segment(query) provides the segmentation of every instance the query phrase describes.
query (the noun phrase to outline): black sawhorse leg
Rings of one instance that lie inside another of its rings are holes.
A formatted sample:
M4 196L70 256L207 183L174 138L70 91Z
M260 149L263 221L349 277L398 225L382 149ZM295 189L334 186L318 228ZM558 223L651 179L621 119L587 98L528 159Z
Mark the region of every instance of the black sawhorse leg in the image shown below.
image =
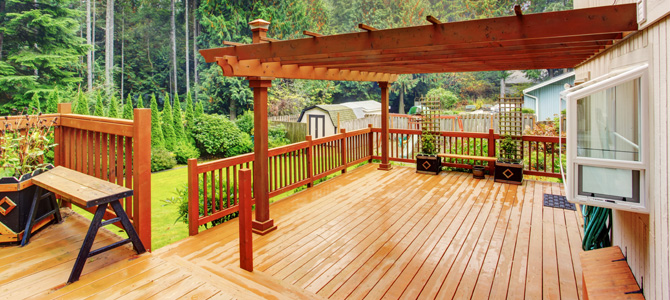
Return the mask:
M120 204L119 200L115 200L110 203L117 216L117 217L103 222L102 219L109 203L105 203L98 206L88 231L67 283L72 283L78 281L87 259L104 252L108 251L125 244L132 242L134 250L139 254L146 252L146 251L134 228L130 222L127 215ZM116 242L92 251L91 249L99 228L119 221L130 238Z
M54 193L37 186L34 195L29 213L29 218L26 225L21 243L21 246L28 244L30 238L33 225L48 217L49 216L54 215L57 223L61 223L62 219L58 205ZM51 207L49 212L35 220L37 212L44 199L50 198L49 203Z

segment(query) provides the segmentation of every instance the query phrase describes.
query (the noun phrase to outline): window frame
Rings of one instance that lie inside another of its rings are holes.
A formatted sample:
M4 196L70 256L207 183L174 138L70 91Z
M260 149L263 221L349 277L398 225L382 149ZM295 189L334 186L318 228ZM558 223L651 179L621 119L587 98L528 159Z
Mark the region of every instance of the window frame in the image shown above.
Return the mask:
M567 138L566 156L567 164L566 194L570 202L642 213L648 213L648 192L650 151L649 144L649 104L648 89L649 85L647 64L620 71L610 73L569 89L561 93L567 104L567 126L566 130ZM608 89L624 84L639 79L639 120L640 124L639 161L631 161L612 159L583 157L577 156L577 100ZM639 171L639 203L614 199L607 197L580 195L581 186L579 172L579 166L588 166L619 169L626 170Z

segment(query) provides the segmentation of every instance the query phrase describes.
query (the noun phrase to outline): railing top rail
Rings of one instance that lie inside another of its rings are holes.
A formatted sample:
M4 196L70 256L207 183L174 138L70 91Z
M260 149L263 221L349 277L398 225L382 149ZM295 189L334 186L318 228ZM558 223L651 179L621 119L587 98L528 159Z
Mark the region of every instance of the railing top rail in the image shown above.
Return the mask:
M104 133L124 136L129 137L133 137L133 121L131 120L119 119L84 115L68 114L62 114L59 124L64 127L68 127L95 131Z
M364 129L360 129L349 131L346 132L346 137L354 136L359 135L366 134L371 132L371 128L362 128Z
M197 165L197 173L203 173L231 166L254 161L254 153L248 153L240 155L203 163Z
M338 134L337 134L312 140L312 144L315 145L327 143L333 141L340 139L344 137L344 134L340 134L342 133Z
M131 120L116 118L103 117L87 115L73 114L59 114L64 118L68 118L86 120L90 120L94 121L111 123L116 124L133 126L133 120Z
M301 142L300 142L287 145L275 148L269 149L268 152L268 156L273 156L291 152L309 147L309 142L305 141Z

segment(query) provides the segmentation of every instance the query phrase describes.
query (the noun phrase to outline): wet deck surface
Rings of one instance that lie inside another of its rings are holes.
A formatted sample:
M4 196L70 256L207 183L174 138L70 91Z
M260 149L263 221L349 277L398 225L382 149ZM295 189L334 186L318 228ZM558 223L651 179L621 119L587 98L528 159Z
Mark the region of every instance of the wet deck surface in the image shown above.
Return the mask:
M79 283L62 287L75 258L29 273L39 263L34 260L15 260L9 272L2 270L0 295L45 298L145 298L168 299L174 298L301 299L329 298L336 299L415 299L485 298L502 299L579 299L581 288L579 257L581 242L581 215L575 211L543 207L543 193L562 194L559 184L526 180L521 186L496 183L490 178L478 180L466 173L444 172L437 176L416 174L412 168L397 167L388 172L376 170L376 165L367 165L271 205L271 214L279 229L265 236L254 236L254 273L248 273L238 268L237 220L229 222L148 254L137 257L127 247L107 254L112 257L97 263L89 262ZM8 253L20 256L27 248L18 250L0 248L0 260L5 266ZM28 282L43 278L48 283L25 292L18 291ZM78 249L80 242L55 243L50 249ZM31 254L51 251L37 242L41 238L35 237ZM63 235L84 239L83 229L68 227L71 232ZM21 279L9 280L9 273L22 275Z

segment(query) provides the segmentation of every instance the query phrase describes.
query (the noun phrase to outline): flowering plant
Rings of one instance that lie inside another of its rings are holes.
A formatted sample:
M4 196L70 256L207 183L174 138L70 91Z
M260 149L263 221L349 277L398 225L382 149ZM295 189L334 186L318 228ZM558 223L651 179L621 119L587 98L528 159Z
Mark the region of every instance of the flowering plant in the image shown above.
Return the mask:
M0 137L0 177L13 176L19 178L23 175L31 173L39 169L44 169L47 165L44 158L46 153L56 146L54 142L53 135L54 129L57 123L57 117L53 116L44 116L40 113L36 115L29 115L22 112L16 116L5 116L4 120L0 119L2 133Z

